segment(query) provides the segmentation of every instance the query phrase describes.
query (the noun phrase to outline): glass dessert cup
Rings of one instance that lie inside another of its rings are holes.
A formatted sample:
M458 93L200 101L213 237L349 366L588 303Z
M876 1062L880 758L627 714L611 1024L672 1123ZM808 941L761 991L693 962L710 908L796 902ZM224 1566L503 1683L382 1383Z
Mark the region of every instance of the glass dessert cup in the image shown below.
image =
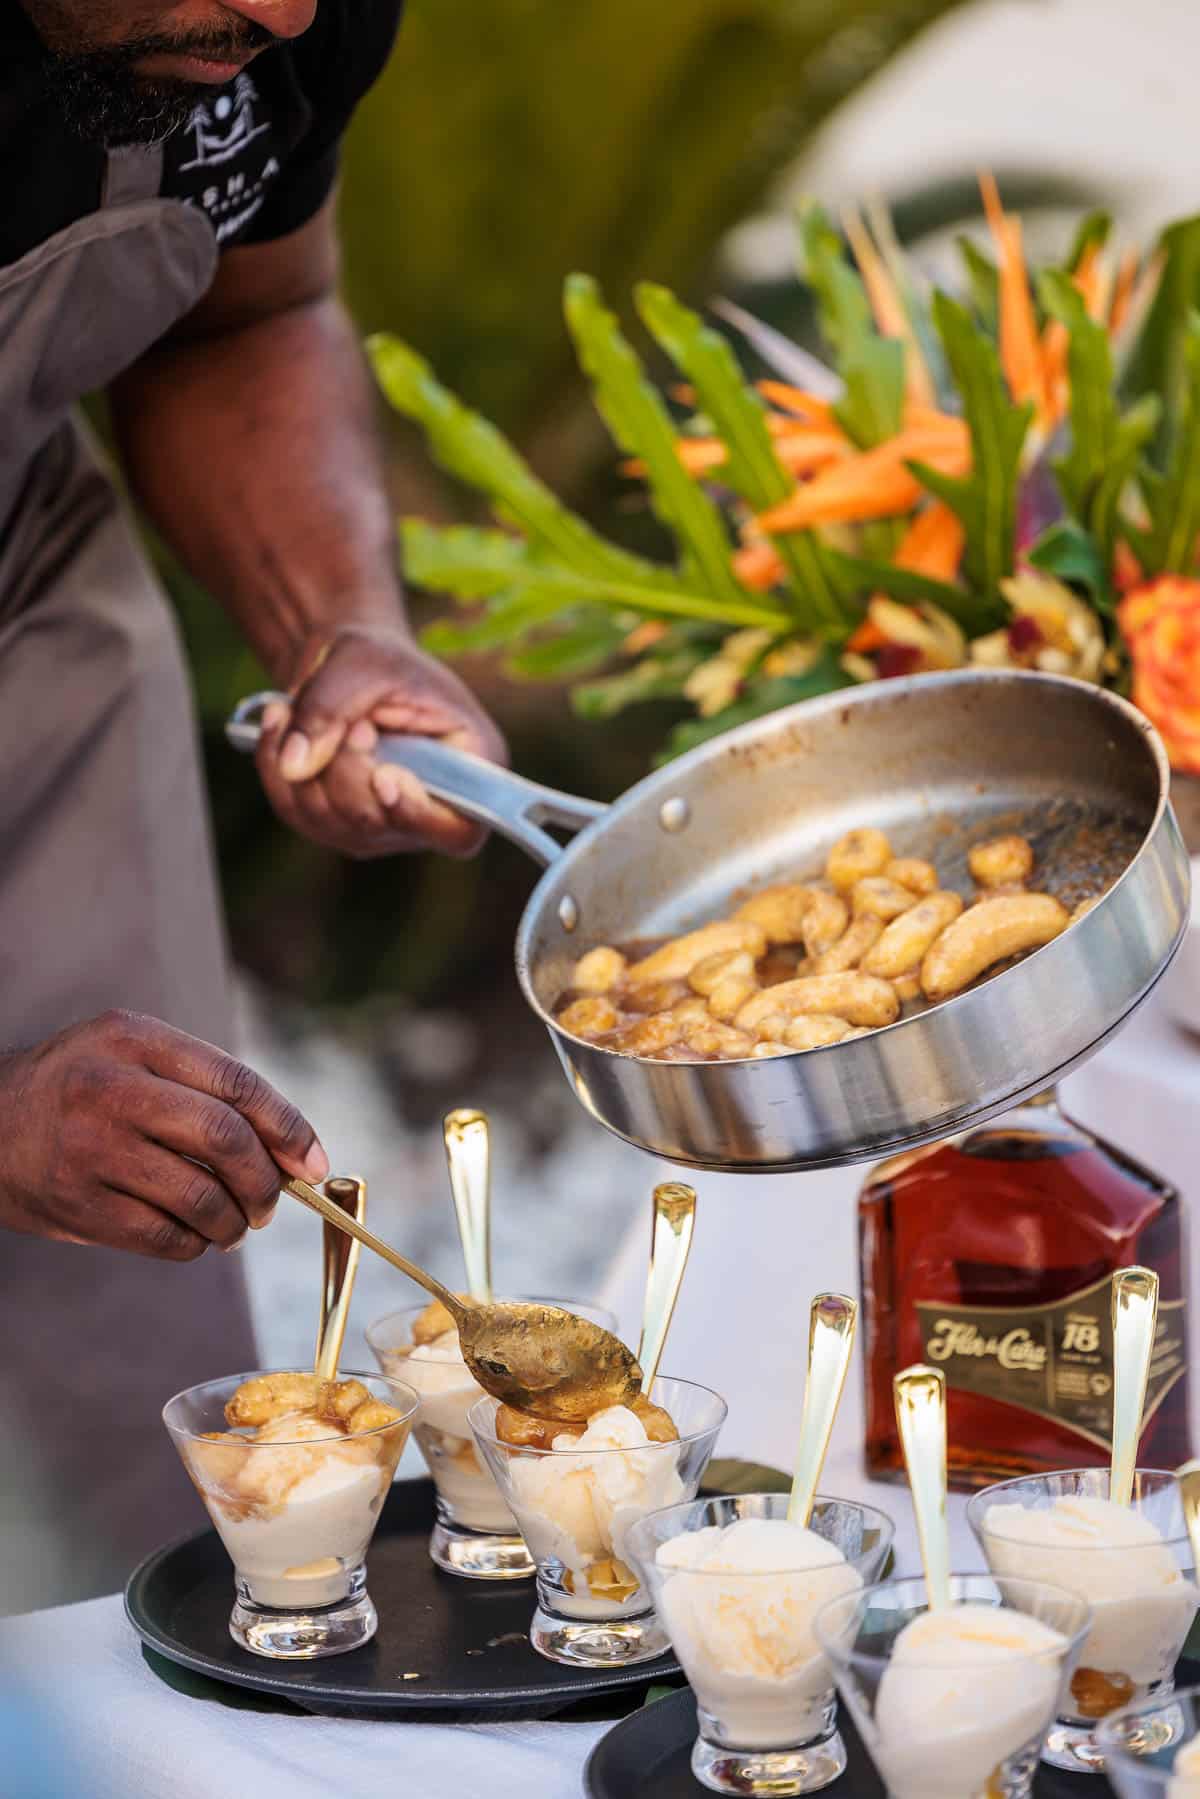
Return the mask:
M428 1308L427 1301L378 1318L366 1331L367 1342L385 1374L414 1388L421 1402L412 1430L436 1489L436 1521L428 1543L431 1560L446 1572L473 1579L512 1580L533 1576L536 1567L511 1511L478 1452L466 1415L484 1394L465 1366L453 1328L442 1337L414 1346L413 1326ZM615 1332L617 1322L611 1313L582 1301L522 1295L517 1297L559 1306Z
M718 1793L779 1796L815 1792L835 1781L846 1767L846 1752L838 1730L833 1674L811 1628L815 1613L831 1599L877 1580L891 1545L894 1526L883 1513L858 1503L817 1497L807 1532L771 1528L787 1518L787 1493L700 1499L650 1514L628 1532L629 1549L696 1697L700 1729L692 1754L692 1771L701 1784ZM767 1521L767 1530L742 1533L737 1552L724 1535L726 1528L744 1521ZM815 1556L797 1551L812 1538L823 1539ZM720 1565L694 1566L697 1555L712 1556Z
M366 1397L390 1407L398 1416L373 1428L349 1431L295 1411L274 1415L264 1427L271 1439L262 1441L227 1424L225 1405L250 1380L313 1378L281 1370L225 1377L181 1392L164 1406L163 1421L234 1565L236 1597L228 1626L233 1639L250 1652L274 1659L311 1659L345 1653L369 1641L377 1627L377 1614L366 1588L365 1555L420 1402L412 1388L377 1374L342 1374L338 1385L360 1383Z
M1074 1666L1091 1614L1081 1596L1046 1583L975 1574L950 1576L951 1607L931 1614L924 1578L893 1580L830 1600L815 1616L814 1631L834 1671L837 1687L892 1799L1024 1799L1029 1794L1044 1735L1053 1721L1060 1693ZM949 1620L963 1607L971 1607L970 1637L896 1652L906 1628L925 1617ZM1012 1650L1004 1650L986 1614L1005 1607L1004 1631L1013 1641Z
M994 1576L1016 1574L1055 1583L1086 1595L1094 1617L1042 1757L1050 1764L1077 1772L1102 1772L1105 1761L1094 1730L1099 1720L1134 1701L1171 1692L1174 1666L1200 1603L1178 1485L1171 1472L1137 1469L1131 1506L1116 1514L1123 1533L1119 1542L1098 1544L1082 1519L1072 1525L1069 1512L1052 1541L1038 1539L1058 1504L1108 1502L1110 1474L1108 1469L1079 1469L1006 1481L985 1489L971 1498L966 1513ZM1044 1527L1022 1515L1031 1512L1047 1517ZM1012 1508L1007 1518L996 1518L996 1507Z
M565 1446L547 1449L510 1445L495 1432L496 1401L484 1397L472 1406L469 1417L479 1448L535 1559L538 1601L530 1628L530 1644L544 1657L564 1664L609 1668L652 1660L667 1650L668 1638L631 1563L627 1538L633 1526L649 1513L694 1498L728 1410L725 1402L710 1389L678 1379L658 1378L648 1397L671 1414L679 1439L649 1439L640 1420L625 1407L611 1407L590 1419L586 1433L564 1425L553 1440ZM570 1445L587 1438L584 1448Z
M1190 1687L1167 1696L1153 1695L1111 1714L1096 1727L1096 1738L1104 1756L1106 1777L1120 1799L1200 1799L1200 1687Z

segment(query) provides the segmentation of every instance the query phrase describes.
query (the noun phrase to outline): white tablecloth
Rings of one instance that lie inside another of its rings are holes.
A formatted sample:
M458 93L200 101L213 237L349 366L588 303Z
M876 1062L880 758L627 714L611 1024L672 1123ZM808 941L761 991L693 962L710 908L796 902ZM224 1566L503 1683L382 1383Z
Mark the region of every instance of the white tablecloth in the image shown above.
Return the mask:
M95 1799L222 1799L235 1795L305 1799L403 1794L414 1799L579 1799L582 1763L607 1725L557 1722L453 1725L332 1720L232 1709L175 1692L150 1671L116 1597L0 1621L0 1790L19 1799L57 1799L69 1791ZM801 1398L809 1296L819 1288L856 1289L855 1196L863 1171L850 1169L822 1175L755 1178L697 1176L700 1206L694 1253L668 1349L667 1366L718 1388L730 1401L730 1418L718 1451L789 1466ZM1158 1000L1063 1090L1068 1109L1197 1195L1200 1161L1200 1057L1195 1042L1173 1028ZM916 1556L906 1497L899 1487L872 1486L861 1476L861 1383L852 1375L823 1484L828 1492L870 1497L898 1521L898 1567L915 1572ZM637 1334L649 1231L639 1226L621 1250L610 1291L626 1333ZM7 1739L26 1726L38 1756L78 1756L76 1770L52 1769L39 1786ZM979 1565L957 1501L952 1502L956 1562L965 1568Z

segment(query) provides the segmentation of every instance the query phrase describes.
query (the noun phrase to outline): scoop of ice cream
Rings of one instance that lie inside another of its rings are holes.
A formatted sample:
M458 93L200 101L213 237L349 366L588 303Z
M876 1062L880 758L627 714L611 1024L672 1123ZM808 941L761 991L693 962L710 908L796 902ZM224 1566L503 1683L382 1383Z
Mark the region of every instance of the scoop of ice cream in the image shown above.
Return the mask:
M984 1789L995 1769L1046 1730L1054 1714L1067 1638L1038 1619L1007 1608L978 1603L964 1603L917 1616L897 1636L876 1700L877 1758L894 1799L955 1799Z
M467 1368L462 1352L457 1331L451 1330L430 1341L416 1344L404 1360L404 1377L421 1395L452 1391L466 1387L472 1388L476 1397L481 1392Z
M861 1579L838 1548L808 1528L779 1519L742 1518L729 1525L681 1534L660 1546L656 1558L659 1567L682 1573L664 1583L663 1602L672 1639L687 1660L687 1645L694 1645L721 1673L753 1675L763 1680L784 1681L820 1655L811 1624L817 1609L837 1595L861 1587ZM702 1576L690 1580L685 1570Z
M1174 1761L1171 1778L1167 1790L1167 1799L1200 1799L1200 1738L1194 1738L1181 1748Z
M553 1439L552 1453L514 1457L511 1466L515 1510L536 1555L556 1558L580 1574L594 1556L614 1554L625 1561L625 1535L632 1523L650 1511L675 1503L685 1495L678 1474L678 1445L651 1441L641 1420L626 1406L612 1406L594 1415L582 1433L562 1432Z
M296 1485L320 1467L330 1450L316 1448L316 1444L342 1444L346 1440L337 1427L309 1415L293 1414L274 1419L260 1427L237 1476L237 1488L247 1499L267 1507L280 1503Z
M1125 1677L1139 1685L1161 1678L1174 1662L1191 1623L1200 1594L1185 1577L1154 1523L1134 1507L1121 1506L1100 1496L1063 1494L1048 1507L1036 1508L998 1501L986 1509L982 1527L988 1562L994 1572L1044 1581L1086 1595L1095 1616L1081 1655L1081 1665Z

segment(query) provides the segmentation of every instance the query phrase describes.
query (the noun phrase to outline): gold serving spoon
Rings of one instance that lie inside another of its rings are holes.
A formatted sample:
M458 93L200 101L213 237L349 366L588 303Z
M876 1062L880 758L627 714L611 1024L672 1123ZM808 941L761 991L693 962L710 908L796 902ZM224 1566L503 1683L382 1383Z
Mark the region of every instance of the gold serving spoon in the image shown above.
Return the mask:
M802 1411L800 1437L787 1514L788 1523L808 1526L854 1343L858 1311L856 1300L841 1294L825 1293L816 1295L811 1303L807 1374Z
M949 1537L946 1506L947 1486L946 1387L943 1372L919 1363L897 1373L893 1381L896 1417L915 1513L921 1555L931 1611L950 1606L950 1574Z
M441 1300L454 1321L465 1362L478 1384L489 1394L512 1407L555 1422L582 1423L598 1411L614 1405L628 1404L640 1391L641 1369L629 1349L605 1329L557 1307L531 1302L480 1302L464 1299L388 1245L301 1178L288 1177L281 1188Z
M1114 1275L1112 1297L1114 1389L1110 1489L1110 1500L1125 1507L1131 1503L1151 1358L1156 1330L1159 1279L1148 1267L1131 1266Z
M449 1112L443 1120L443 1137L470 1298L480 1302L492 1302L490 1218L490 1135L487 1115L477 1110L462 1107Z
M326 1221L323 1233L323 1276L320 1314L314 1359L314 1373L322 1380L335 1381L346 1328L351 1297L362 1245ZM361 1224L365 1221L366 1199L366 1182L358 1177L332 1177L325 1182L325 1196Z
M696 1193L689 1185L669 1181L656 1186L653 1195L652 1235L650 1258L637 1359L642 1368L641 1391L648 1395L656 1378L690 1250L695 1222Z

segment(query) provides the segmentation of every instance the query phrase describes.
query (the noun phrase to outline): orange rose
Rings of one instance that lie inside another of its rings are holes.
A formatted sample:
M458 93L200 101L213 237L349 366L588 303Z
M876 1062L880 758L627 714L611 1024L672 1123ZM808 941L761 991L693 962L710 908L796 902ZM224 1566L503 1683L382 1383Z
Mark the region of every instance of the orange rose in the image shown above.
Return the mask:
M1133 701L1160 731L1173 768L1190 773L1200 773L1200 580L1166 575L1131 592L1118 606L1118 620L1129 646L1133 664Z

